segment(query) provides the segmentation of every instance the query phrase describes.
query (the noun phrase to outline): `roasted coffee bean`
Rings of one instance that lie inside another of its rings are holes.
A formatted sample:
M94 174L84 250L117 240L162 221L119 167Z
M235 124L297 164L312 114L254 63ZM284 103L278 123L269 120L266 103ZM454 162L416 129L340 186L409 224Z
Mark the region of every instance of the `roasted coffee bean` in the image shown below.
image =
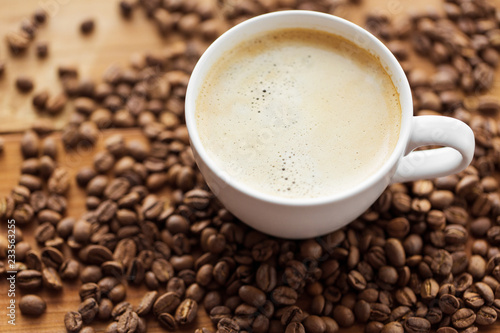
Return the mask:
M139 319L138 315L134 312L130 310L128 310L120 316L118 321L117 330L119 333L123 332L124 333L129 333L136 332L137 329L139 325Z
M475 323L479 325L491 325L496 322L497 317L497 313L492 307L486 306L482 306L476 314L476 318Z
M305 333L305 329L302 323L292 322L286 328L285 332L288 333ZM228 331L231 332L235 332L233 331Z
M158 296L158 292L156 291L152 291L147 293L146 293L141 300L141 301L135 310L136 312L139 316L144 316L148 314L151 310Z
M481 296L484 301L486 305L491 305L493 302L495 298L494 293L491 287L487 284L483 282L476 282L474 286L479 295Z
M455 328L460 329L464 329L470 326L474 323L476 319L476 315L472 309L466 308L461 308L453 314L451 318L452 324Z
M117 204L114 202L110 200L106 200L102 202L101 203L96 210L97 218L100 223L105 223L110 221L115 215L117 211ZM98 179L99 175L98 177L94 178L94 180L89 183L89 186L92 186L95 179Z
M469 288L473 283L473 278L471 274L467 273L463 273L456 278L454 282L456 289L457 292L463 292Z
M353 310L356 316L356 319L360 322L367 322L369 319L371 311L371 308L370 303L364 300L358 300L354 306Z
M126 273L127 280L131 281L132 283L139 284L144 280L145 275L145 271L143 263L138 259L136 258L132 260L127 268Z
M33 250L29 250L26 254L26 259L25 257L26 265L29 269L40 271L42 270L42 261L39 254Z
M31 222L33 218L34 214L33 208L30 206L26 204L22 204L18 206L17 206L14 211L13 210L12 217L17 221L15 222L21 225L25 225Z
M385 283L391 285L396 283L398 279L398 276L397 271L394 267L390 266L383 266L379 268L378 276L379 280L383 283Z
M393 309L389 317L389 321L398 321L403 319L409 316L411 312L411 310L409 307L405 306L400 306ZM358 317L356 314L356 318L358 319Z
M97 282L98 281L96 281L101 290L101 294L104 295L108 295L114 288L120 284L120 281L114 277L112 277L106 276L108 277L104 277Z
M66 313L64 318L64 322L67 332L72 333L76 333L80 332L83 325L82 315L78 312L72 311Z
M61 195L65 194L69 188L70 182L69 174L67 170L58 166L53 172L49 179L47 184L49 193Z
M34 85L32 78L27 76L20 76L16 79L15 83L17 88L20 92L25 93L29 92L33 89Z
M158 297L154 303L153 308L153 313L157 316L162 313L173 313L174 310L178 307L181 302L180 297L179 295L173 292L166 292L166 293Z
M439 306L443 313L450 315L451 314L455 313L459 308L461 304L458 298L452 295L448 294L443 294L439 299L439 303L438 301Z
M94 169L99 173L105 173L111 170L114 165L115 161L113 155L108 152L104 151L97 153L94 157Z
M145 273L145 283L149 290L154 290L158 289L159 285L159 281L157 280L155 275L153 272L149 271ZM169 291L168 289L167 291Z
M158 259L153 262L151 269L155 275L158 280L158 281L163 283L168 281L168 280L174 276L174 269L171 263L164 259Z
M46 207L47 201L47 195L42 191L34 191L30 196L30 191L27 187L19 185L13 188L11 195L16 203L20 203L29 202L33 210L37 213Z
M39 225L35 230L35 239L36 239L38 243L42 244L51 239L55 236L56 231L54 225L48 222Z
M161 326L167 330L170 331L176 331L177 329L177 323L175 319L171 314L167 313L163 313L158 316L158 320Z
M37 216L40 223L44 223L46 222L50 223L55 226L61 219L61 214L53 210L49 209L43 209L38 212L38 216Z
M24 174L28 174L35 175L39 174L40 170L40 160L37 158L30 158L25 160L24 160L21 166L21 173ZM13 190L13 194L16 192L17 188L15 187ZM25 196L29 196L29 189L27 193ZM24 200L20 202L27 201L25 200Z
M318 316L314 315L311 315L304 319L303 324L304 327L307 332L314 332L318 333L325 332L326 330L326 324L322 318Z
M185 296L195 300L195 301L200 302L201 302L202 298L204 297L205 291L200 285L196 283L193 283L186 289Z
M402 217L398 217L393 219L388 222L386 227L387 231L387 232L390 237L401 238L405 237L410 231L410 223L407 218Z
M293 289L289 287L283 286L279 286L272 291L270 297L271 301L279 305L292 305L296 303L298 296L297 292ZM256 294L261 296L257 296L245 295L249 298L258 298L257 300L253 300L257 302L255 304L261 303L262 305L265 301L265 295L262 295L262 292ZM253 291L253 289L244 288L248 291Z
M137 251L137 247L135 242L133 239L129 239L125 238L118 242L114 251L113 256L115 260L121 263L126 267L128 267L136 255Z
M42 275L43 285L48 288L57 291L62 290L63 287L62 282L58 273L57 270L52 267L47 267L42 269Z
M366 281L363 275L359 272L355 270L353 270L349 272L347 277L347 281L352 288L356 290L362 290L366 288Z
M467 306L475 308L478 308L484 305L484 299L477 293L470 291L466 291L463 295L463 300L466 305Z
M403 333L404 331L403 325L399 322L394 321L386 324L384 326L381 331L381 333Z
M31 250L31 246L28 242L24 241L22 241L16 244L16 260L24 262L26 258L26 254Z
M108 297L115 303L117 303L124 300L126 296L127 290L124 284L119 283L108 292Z
M63 255L60 251L55 248L51 247L46 247L41 250L41 259L44 264L49 267L54 267L52 268L58 269L62 264L64 260L64 256Z
M391 313L391 311L388 305L381 303L372 303L370 307L370 313L369 320L381 321L382 322L386 321L389 317Z
M387 257L390 263L396 267L399 267L404 266L406 258L405 250L402 244L399 239L393 238L391 238L386 241L385 246L385 250L387 254Z
M49 48L47 42L38 42L36 45L36 53L38 58L43 58L47 57Z
M196 301L192 299L186 298L185 300L181 302L179 306L177 308L175 314L175 320L180 324L184 324L191 323L196 317L198 306L197 302Z
M46 304L45 300L40 297L36 295L28 295L21 296L19 303L19 309L23 315L34 316L39 316L46 311Z
M42 187L42 180L38 177L33 175L27 174L22 174L20 177L19 181L19 185L23 186L27 188L32 192L40 190ZM18 189L17 187L14 192L13 195L14 199L19 200L20 193L17 191ZM27 199L22 201L27 202Z
M251 305L258 307L262 306L266 300L266 296L264 292L257 288L249 285L244 285L239 288L238 294L242 300ZM279 299L289 297L288 294L285 296L286 291L280 294L284 295L275 295L276 289L273 292L273 296L275 297L277 296ZM286 303L280 303L283 304L288 304ZM297 295L295 292L295 296ZM288 289L292 290L291 288Z
M94 29L95 25L95 23L93 19L90 18L85 20L80 24L80 30L82 34L86 35L92 33Z
M80 274L80 279L83 283L87 283L92 282L97 283L102 277L102 272L100 266L90 265L82 269L81 273Z
M465 271L468 267L469 263L469 259L465 251L456 251L452 253L453 264L452 265L452 274L459 274Z
M319 315L323 313L325 309L326 303L327 302L324 296L320 294L313 297L311 301L310 310L311 314L314 314Z
M410 307L414 305L417 301L417 299L414 292L408 287L404 287L400 289L398 289L395 293L395 297L398 302L402 305ZM367 302L375 302L378 298L378 294L379 293L372 289L372 294L376 294L372 297L367 298Z
M86 299L82 301L78 308L78 311L81 315L82 321L84 324L88 324L93 321L98 312L99 308L97 301L93 298L86 298Z
M413 333L428 332L430 331L431 325L429 321L423 318L415 317L409 317L404 321L403 326L406 332Z
M354 314L351 309L345 306L341 305L338 305L334 308L333 313L333 317L340 327L349 327L353 325L355 321L355 317Z
M110 250L104 246L98 245L89 245L81 250L80 256L83 260L85 262L89 264L99 265L104 262L113 260L113 256Z
M448 251L444 250L438 250L432 257L431 268L434 273L444 276L444 275L448 275L451 271L453 260L451 256Z
M124 268L122 264L116 261L108 261L101 264L101 270L104 276L110 276L114 277L118 279L122 278L124 272Z
M384 326L384 324L380 322L376 321L371 321L366 325L365 330L366 333L380 333Z
M34 290L40 288L42 284L42 274L40 271L36 270L28 269L30 270L24 270L17 273L16 278L17 285L22 289L29 290Z
M132 311L132 305L128 302L124 301L117 304L116 304L111 313L112 318L116 320L118 320L120 316L129 311Z
M97 174L93 168L87 167L82 167L78 172L76 176L76 180L78 185L81 187L86 187L93 178L97 176Z
M88 298L92 298L99 302L101 298L101 293L100 288L97 284L93 283L85 283L80 287L79 294L81 301L83 301Z
M281 322L283 326L287 326L289 323L294 322L301 322L304 318L305 316L303 312L299 307L295 306L290 306L285 308L281 316Z
M181 298L183 296L186 290L185 283L183 280L177 277L174 277L170 279L167 284L167 291L174 292L178 294Z
M93 233L92 227L91 223L85 220L79 220L74 223L73 227L72 234L75 240L76 241L82 244L85 244L89 242L91 234Z
M231 309L226 306L216 306L211 310L209 315L211 320L214 324L216 324L223 318L228 318L228 320L231 316Z
M99 305L98 316L97 314L98 319L103 320L107 320L111 317L111 313L113 309L113 305L112 301L106 298L102 298Z
M25 186L19 185L17 186L16 186L12 189L11 196L14 200L16 204L22 203L26 203L31 200L30 199L30 189ZM36 208L37 204L36 206L32 208L37 212ZM35 192L39 192L41 191L37 191Z
M113 322L106 326L105 333L117 333L118 331L118 322Z

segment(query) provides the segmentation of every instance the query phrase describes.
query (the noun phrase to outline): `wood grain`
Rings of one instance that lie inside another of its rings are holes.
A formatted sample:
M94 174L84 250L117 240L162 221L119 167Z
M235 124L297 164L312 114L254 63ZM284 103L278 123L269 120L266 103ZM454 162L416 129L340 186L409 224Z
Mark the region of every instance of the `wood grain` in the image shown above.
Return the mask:
M55 68L59 64L75 64L86 77L98 79L106 67L113 63L125 65L133 52L158 51L167 46L168 41L159 37L153 25L147 20L142 12L136 12L132 20L126 22L118 16L117 1L104 0L24 0L20 1L0 0L0 59L6 59L8 68L4 77L0 79L0 133L12 133L2 136L6 139L5 153L0 158L0 196L7 195L17 183L22 159L19 149L20 131L29 127L33 120L40 116L32 109L30 97L34 94L22 95L12 86L16 76L20 74L28 74L34 77L36 82L35 92L46 88L53 92L61 90ZM64 314L68 311L77 309L79 302L78 291L79 283L65 283L63 293L52 293L46 290L39 293L48 303L47 313L37 318L21 316L18 310L16 317L16 326L7 325L6 307L9 301L7 294L8 284L3 276L0 280L0 332L49 332L54 333L65 332L63 321ZM9 31L18 29L20 22L31 14L38 5L44 5L51 14L47 24L39 30L37 41L48 41L50 45L50 56L44 60L37 59L32 46L22 58L12 58L7 51L2 37ZM342 12L341 15L359 24L365 12L369 10L377 10L393 16L404 15L407 11L422 10L430 6L438 8L434 0L417 1L403 0L388 1L382 0L366 0L362 7ZM102 139L95 149L74 154L61 154L58 162L70 170L72 176L82 166L91 164L93 154L102 147ZM79 217L84 211L85 194L73 184L69 193L68 216ZM78 31L79 22L88 17L96 18L96 31L88 37L82 37ZM204 326L213 327L205 311L201 307L196 322L182 328L181 332L192 332L194 328ZM105 137L117 132L123 133L127 139L144 139L139 130L109 130L102 133ZM127 298L135 306L147 289L130 286ZM71 103L60 117L54 119L56 126L61 129L71 111ZM165 332L154 319L148 318L148 332ZM34 225L23 229L24 238L32 244L37 244L33 239ZM107 323L96 322L91 325L99 332L103 332ZM500 323L493 327L481 329L480 332L495 332L500 329ZM343 332L363 332L363 327L358 325L350 329L344 329ZM6 221L0 221L0 232L5 233ZM429 65L416 58L415 62L429 69ZM23 294L18 288L16 295L17 302ZM495 92L500 92L499 87L495 87Z

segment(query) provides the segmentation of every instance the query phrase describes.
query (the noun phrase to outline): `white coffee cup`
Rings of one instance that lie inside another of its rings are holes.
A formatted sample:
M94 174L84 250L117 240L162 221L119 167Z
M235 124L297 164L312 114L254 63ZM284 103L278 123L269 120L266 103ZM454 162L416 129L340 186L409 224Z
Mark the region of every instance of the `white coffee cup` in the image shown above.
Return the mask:
M465 124L453 118L441 116L422 116L414 117L410 86L400 65L394 56L378 39L362 28L341 18L327 14L309 11L280 11L259 16L246 21L232 28L216 40L201 57L190 78L186 96L185 112L186 122L195 159L209 187L230 212L247 224L258 230L278 237L289 238L310 238L328 233L344 226L362 214L380 195L389 184L394 183L439 177L460 172L471 163L475 147L473 131ZM378 171L348 190L325 197L301 199L278 197L260 192L237 181L231 175L220 169L208 155L199 136L196 119L196 100L205 77L212 66L224 53L243 41L257 34L286 28L303 28L320 30L341 36L377 56L386 69L399 93L402 112L400 135L396 147L388 159ZM445 147L429 150L412 151L416 148L427 145L437 145Z

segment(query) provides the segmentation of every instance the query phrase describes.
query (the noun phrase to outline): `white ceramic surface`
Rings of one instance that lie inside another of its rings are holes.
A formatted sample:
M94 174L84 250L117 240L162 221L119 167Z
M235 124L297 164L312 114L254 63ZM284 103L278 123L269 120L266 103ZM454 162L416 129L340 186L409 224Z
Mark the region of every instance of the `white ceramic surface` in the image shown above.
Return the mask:
M191 76L187 90L185 110L186 122L195 159L211 190L232 213L244 222L256 229L275 236L286 238L311 238L328 233L344 226L363 213L380 195L390 183L438 177L459 172L468 166L472 160L474 149L474 138L472 130L463 122L449 117L437 116L426 116L414 117L410 87L403 70L394 56L378 39L365 30L350 22L335 16L311 11L282 11L255 17L232 28L216 40L206 51L200 59ZM218 168L208 156L199 137L196 125L196 99L203 80L208 71L221 55L243 40L259 33L272 30L298 27L316 29L336 34L350 40L378 57L390 75L399 93L402 110L402 120L399 140L391 156L379 170L361 183L347 191L326 197L302 199L292 199L273 196L259 192L242 184ZM447 148L411 152L416 148L425 145L439 145Z

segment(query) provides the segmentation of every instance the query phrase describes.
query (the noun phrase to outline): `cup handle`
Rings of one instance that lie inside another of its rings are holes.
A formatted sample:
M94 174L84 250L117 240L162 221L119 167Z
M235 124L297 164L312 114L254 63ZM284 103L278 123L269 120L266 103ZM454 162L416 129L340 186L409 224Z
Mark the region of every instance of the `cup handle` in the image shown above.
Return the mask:
M395 183L412 181L420 179L428 179L435 178L457 173L465 169L471 162L474 154L475 146L474 134L470 127L461 121L450 117L440 116L418 116L412 118L412 130L405 154L401 159L394 175L391 180L391 183ZM412 151L418 147L427 145L435 145L444 146L444 148L416 151Z

